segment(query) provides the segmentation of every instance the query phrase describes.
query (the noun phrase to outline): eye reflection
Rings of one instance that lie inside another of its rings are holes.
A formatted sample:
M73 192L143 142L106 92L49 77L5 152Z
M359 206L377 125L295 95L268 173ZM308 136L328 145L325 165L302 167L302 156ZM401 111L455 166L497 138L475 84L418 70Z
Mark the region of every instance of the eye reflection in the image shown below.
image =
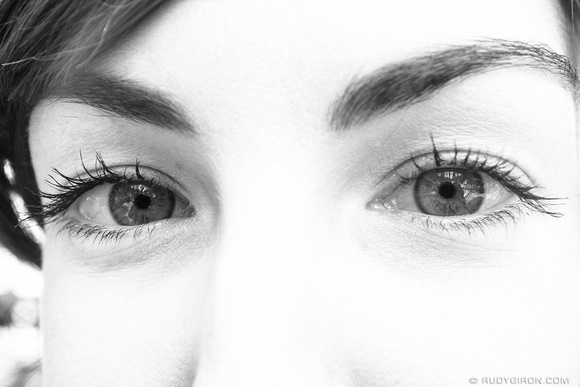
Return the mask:
M172 191L166 188L141 182L120 182L113 186L109 195L109 207L113 217L119 225L131 226L149 223L165 219L170 217L174 211L176 203L175 196Z
M455 216L475 213L481 206L484 200L485 194L484 181L479 173L465 170L460 170L452 168L442 168L423 172L417 178L414 189L414 198L419 208L422 212L430 215L443 216Z

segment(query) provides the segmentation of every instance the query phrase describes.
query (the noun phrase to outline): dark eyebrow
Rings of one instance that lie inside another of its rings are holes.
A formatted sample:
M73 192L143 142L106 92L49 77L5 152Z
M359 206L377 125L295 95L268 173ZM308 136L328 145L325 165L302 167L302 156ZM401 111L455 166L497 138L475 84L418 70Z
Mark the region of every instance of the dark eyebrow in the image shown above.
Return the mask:
M336 130L344 130L353 126L362 124L378 116L425 100L449 84L493 69L522 67L535 69L556 75L564 86L575 94L578 82L578 76L568 57L555 52L545 45L534 45L522 42L496 39L480 40L471 45L457 46L387 65L361 77L353 79L330 109L330 126Z
M158 127L181 133L195 133L194 128L188 121L182 108L165 95L144 86L135 81L107 75L82 73L76 75L69 80L66 85L51 89L47 94L49 99L86 104L100 110L132 121L152 124Z

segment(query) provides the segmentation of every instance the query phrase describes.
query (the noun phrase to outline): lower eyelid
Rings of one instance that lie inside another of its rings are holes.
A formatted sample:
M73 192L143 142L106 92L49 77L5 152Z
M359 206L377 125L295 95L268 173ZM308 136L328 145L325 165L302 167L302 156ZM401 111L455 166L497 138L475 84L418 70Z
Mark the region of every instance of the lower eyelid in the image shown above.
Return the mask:
M151 254L144 253L151 250L151 243L167 244L175 233L172 228L162 222L131 228L111 228L79 222L75 219L65 219L61 218L50 225L50 232L57 243L64 243L68 249L73 249L75 261L93 267L100 267L105 270L117 269L128 265L146 261L150 258ZM165 233L155 237L152 237L163 229L167 229Z
M421 229L435 235L448 235L465 234L471 236L488 236L491 230L503 229L504 231L509 228L517 226L522 217L530 215L533 211L523 203L519 202L512 202L499 209L482 215L454 218L456 217L437 217L420 213L410 212L399 212L398 218L402 222L417 226Z
M136 248L145 243L149 245L150 243L165 244L175 236L179 229L183 228L185 230L195 229L195 218L173 218L131 227L114 227L88 223L73 219L59 218L49 225L49 232L56 238L87 255L106 255L114 252L116 254Z

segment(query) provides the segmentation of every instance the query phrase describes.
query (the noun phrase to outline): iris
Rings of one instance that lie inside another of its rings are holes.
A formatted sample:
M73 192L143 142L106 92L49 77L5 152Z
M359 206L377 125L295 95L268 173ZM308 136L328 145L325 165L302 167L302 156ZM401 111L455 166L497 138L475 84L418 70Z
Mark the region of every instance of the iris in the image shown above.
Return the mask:
M119 182L114 185L109 195L109 205L112 216L119 225L128 226L140 225L168 218L172 215L175 209L176 201L175 196L171 190L163 187L142 182Z
M438 216L455 216L471 214L475 213L483 203L485 194L484 181L480 173L463 169L455 168L439 168L426 171L420 174L417 178L414 190L414 198L420 210L426 214Z

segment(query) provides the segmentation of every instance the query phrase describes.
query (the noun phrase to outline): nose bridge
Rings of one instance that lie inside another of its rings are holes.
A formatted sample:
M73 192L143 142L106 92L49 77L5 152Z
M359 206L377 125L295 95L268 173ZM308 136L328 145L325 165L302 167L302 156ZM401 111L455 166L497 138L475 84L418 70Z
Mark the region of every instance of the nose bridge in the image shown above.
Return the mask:
M314 377L317 359L314 343L306 330L308 317L305 306L308 296L303 290L312 277L307 264L316 250L317 234L311 218L313 205L306 195L279 181L275 183L271 182L260 187L238 190L230 205L224 205L221 230L213 264L205 313L205 329L200 350L200 364L196 386L284 385L283 380L287 380L290 385L309 385L307 380L296 381L303 371L310 375L306 379L318 379L314 385L324 385L321 377ZM312 372L304 371L310 368Z
M306 280L302 274L300 259L300 238L297 233L269 223L267 227L250 226L243 228L232 229L231 234L227 230L223 237L225 242L220 251L212 271L211 289L212 329L220 332L220 338L230 343L241 342L250 339L256 346L262 337L270 336L269 341L265 341L260 345L273 345L278 332L289 329L287 325L291 322L302 297L299 284ZM294 246L283 237L293 237L299 244Z

